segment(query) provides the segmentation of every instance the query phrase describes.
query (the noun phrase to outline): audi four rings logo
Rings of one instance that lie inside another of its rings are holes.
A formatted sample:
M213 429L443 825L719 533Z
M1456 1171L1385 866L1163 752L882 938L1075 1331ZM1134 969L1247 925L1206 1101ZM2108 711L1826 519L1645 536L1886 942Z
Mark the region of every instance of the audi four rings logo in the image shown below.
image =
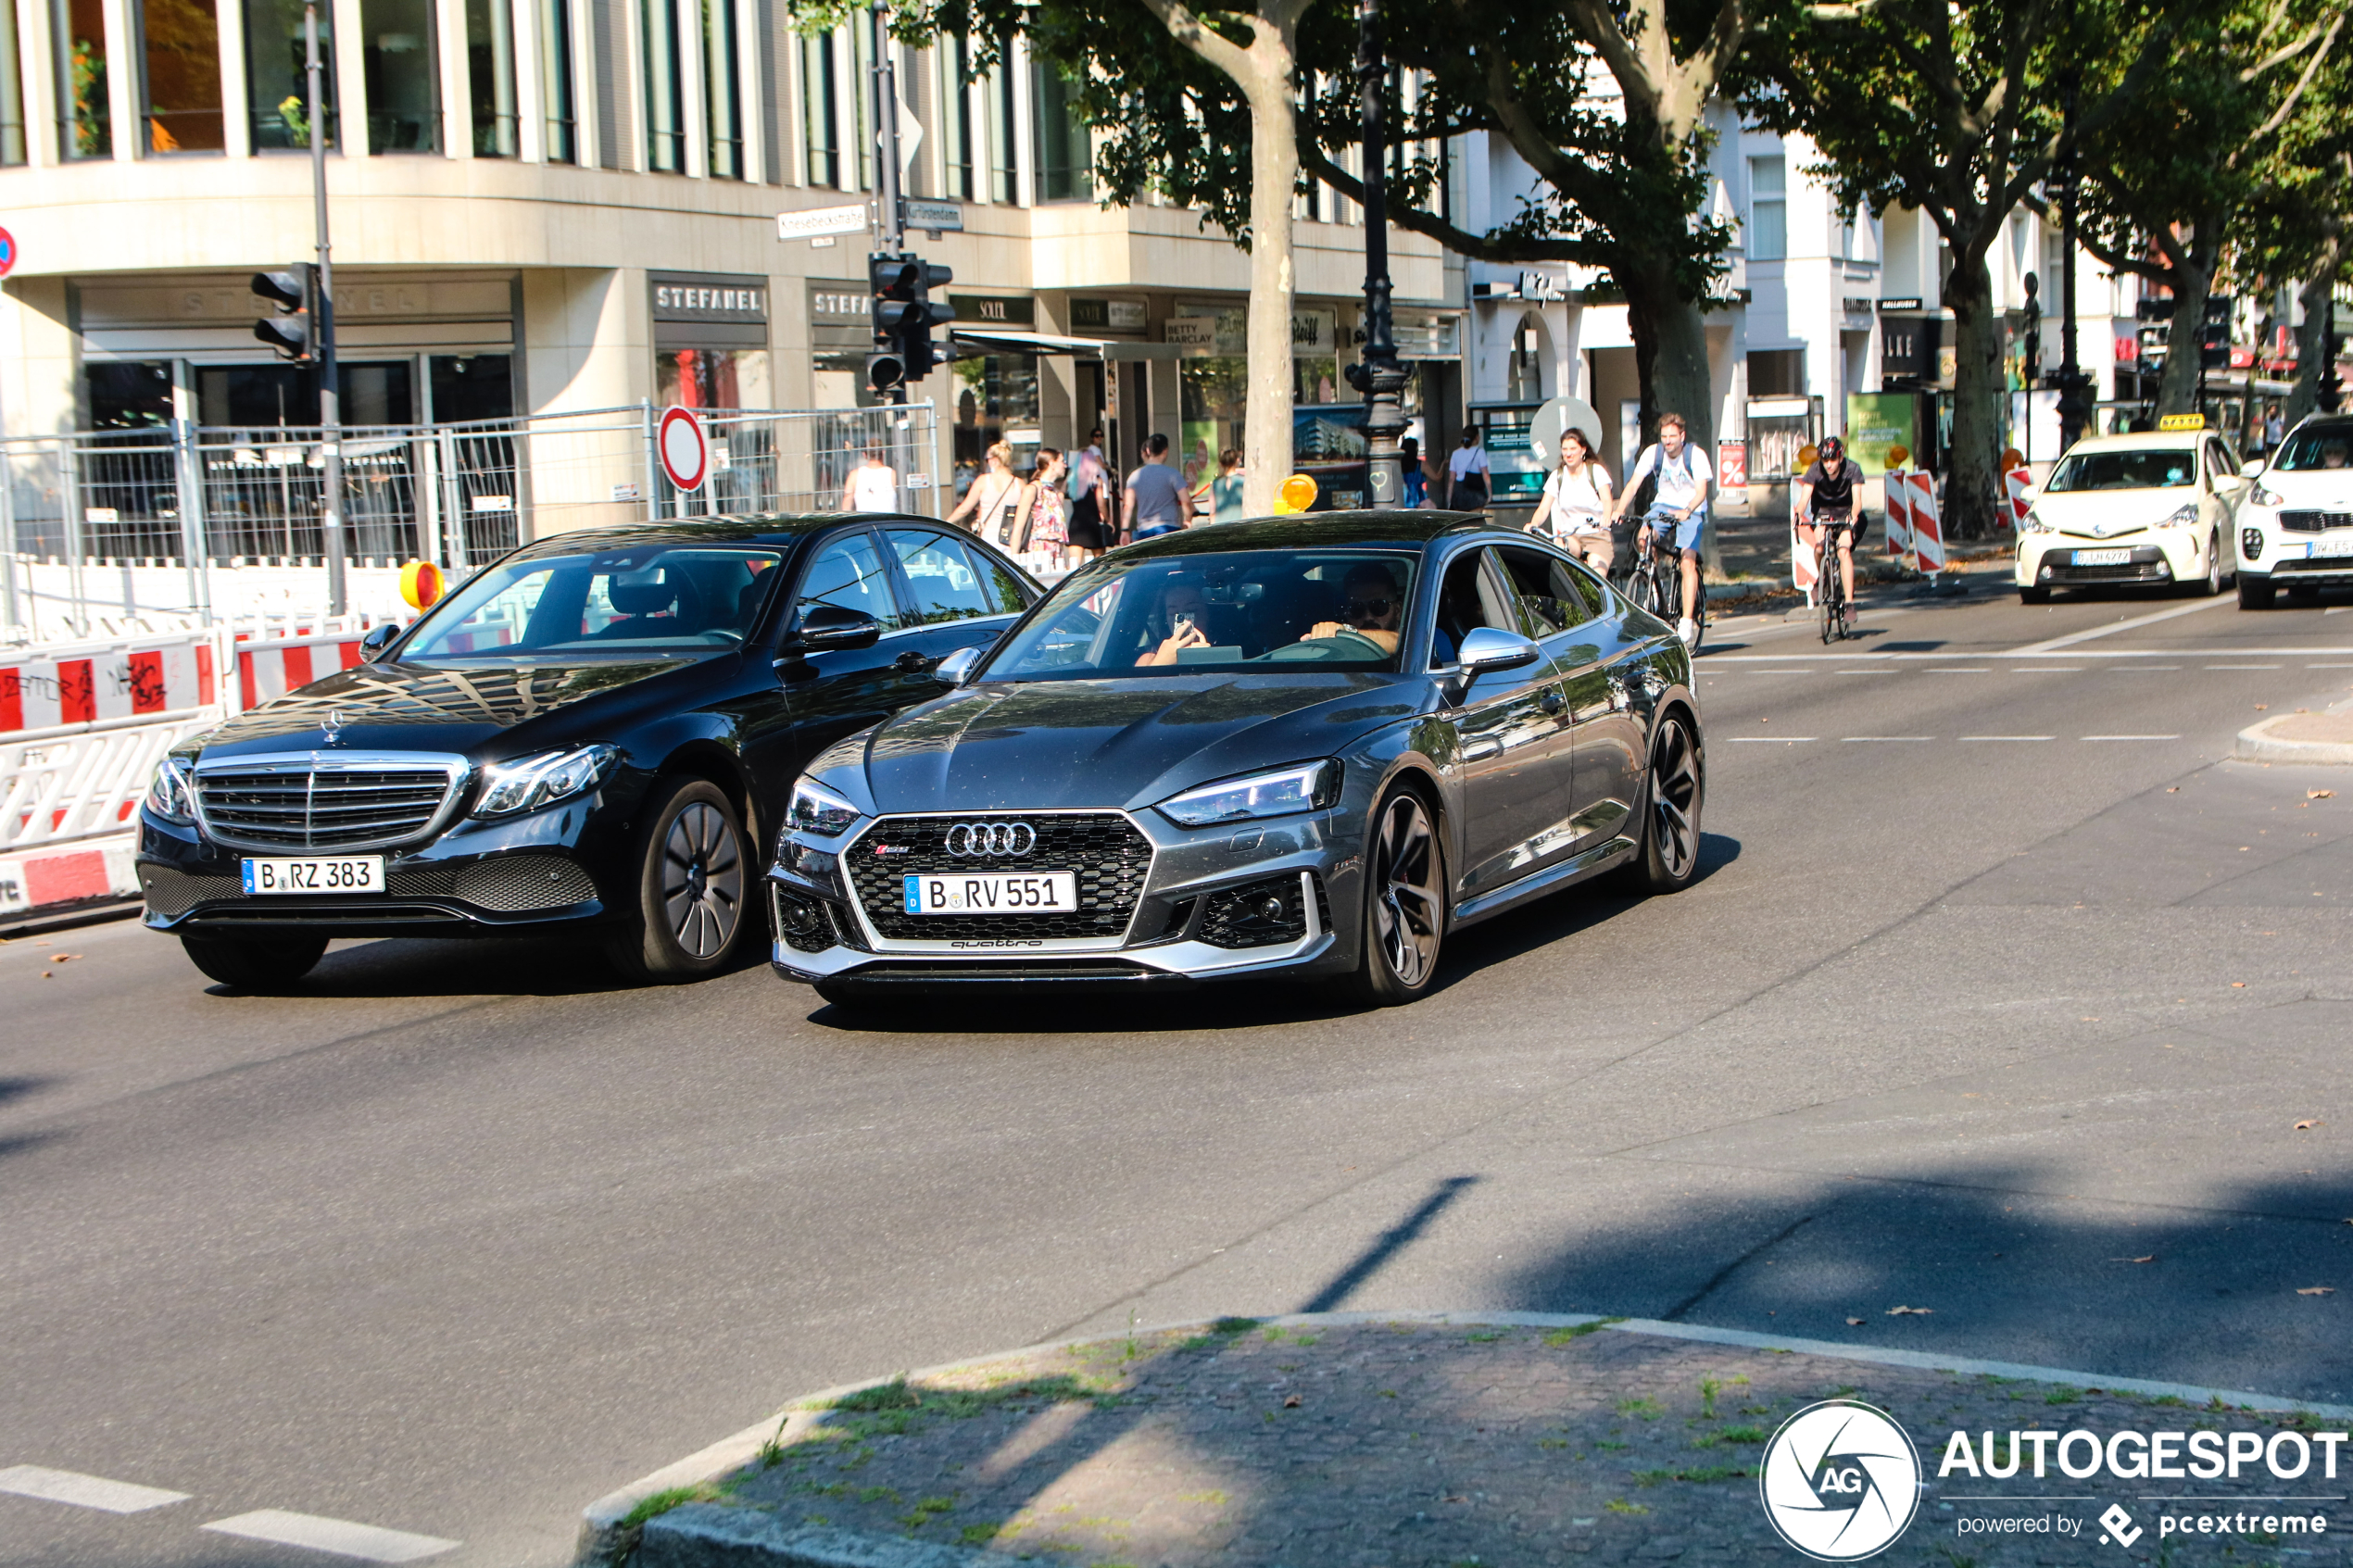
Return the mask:
M949 855L960 857L1026 855L1034 847L1037 837L1034 828L1026 822L959 822L950 827L945 835L944 846Z

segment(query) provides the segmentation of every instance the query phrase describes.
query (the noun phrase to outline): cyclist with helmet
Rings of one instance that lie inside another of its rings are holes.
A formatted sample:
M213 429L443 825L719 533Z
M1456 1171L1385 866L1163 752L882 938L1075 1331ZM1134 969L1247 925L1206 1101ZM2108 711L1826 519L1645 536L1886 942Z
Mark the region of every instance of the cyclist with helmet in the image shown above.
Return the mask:
M1817 458L1798 481L1795 511L1797 531L1804 546L1826 571L1828 564L1825 538L1834 538L1843 588L1844 620L1850 628L1855 619L1854 558L1856 489L1865 476L1859 464L1846 456L1842 438L1831 434L1820 443Z

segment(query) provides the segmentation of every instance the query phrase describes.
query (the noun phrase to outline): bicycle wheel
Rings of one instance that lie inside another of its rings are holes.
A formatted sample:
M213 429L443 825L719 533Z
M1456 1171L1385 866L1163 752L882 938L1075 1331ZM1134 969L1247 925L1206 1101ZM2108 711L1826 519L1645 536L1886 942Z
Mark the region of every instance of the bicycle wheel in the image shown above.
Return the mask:
M1628 579L1627 596L1635 607L1653 615L1660 615L1659 586L1655 569L1645 565L1638 565Z

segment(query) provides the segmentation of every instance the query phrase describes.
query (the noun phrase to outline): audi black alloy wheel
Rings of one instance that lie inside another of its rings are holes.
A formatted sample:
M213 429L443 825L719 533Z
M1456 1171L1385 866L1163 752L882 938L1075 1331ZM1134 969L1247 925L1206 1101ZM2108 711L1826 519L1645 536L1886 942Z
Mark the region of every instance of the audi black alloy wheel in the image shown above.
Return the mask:
M1361 961L1347 986L1360 1001L1377 1006L1411 1002L1427 994L1435 983L1447 914L1447 883L1442 848L1431 813L1420 794L1402 785L1390 791L1373 818L1365 864L1365 902L1361 926Z

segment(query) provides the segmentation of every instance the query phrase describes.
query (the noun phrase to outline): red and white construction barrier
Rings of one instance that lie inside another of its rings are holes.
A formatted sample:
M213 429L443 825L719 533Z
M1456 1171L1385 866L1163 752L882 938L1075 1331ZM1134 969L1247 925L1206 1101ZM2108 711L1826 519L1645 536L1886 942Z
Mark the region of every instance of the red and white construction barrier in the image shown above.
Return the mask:
M70 906L133 895L138 891L134 870L135 842L128 836L20 854L0 854L0 919L26 916L47 910L71 913Z
M210 633L200 633L113 643L54 646L0 657L0 735L192 711L217 703L217 643Z
M1934 574L1946 570L1947 562L1938 512L1933 475L1926 472L1914 472L1906 476L1913 559L1922 574Z
M2002 525L2006 530L2014 533L2021 531L2030 507L2029 491L2032 484L2032 473L2027 468L2020 466L2007 470L2004 476L2007 506L1999 515Z
M1793 518L1790 524L1790 556L1793 567L1793 585L1805 596L1809 606L1815 602L1815 591L1820 580L1820 571L1813 551L1805 546Z
M247 710L343 669L348 669L363 662L360 636L355 634L333 634L241 644L236 648L238 671L236 712Z
M1900 468L1890 470L1883 479L1884 507L1886 517L1886 550L1890 557L1905 557L1911 549L1909 474Z

